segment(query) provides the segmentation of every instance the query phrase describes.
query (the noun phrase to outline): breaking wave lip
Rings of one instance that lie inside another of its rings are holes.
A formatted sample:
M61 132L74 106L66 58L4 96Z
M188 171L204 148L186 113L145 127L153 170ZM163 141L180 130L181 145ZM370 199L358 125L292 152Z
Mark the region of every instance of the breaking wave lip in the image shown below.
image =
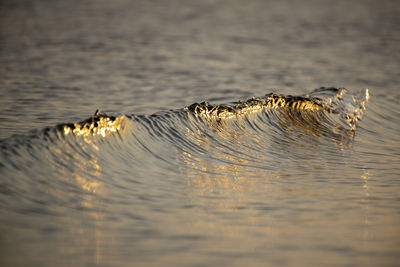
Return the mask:
M197 116L209 119L221 120L234 118L251 113L262 111L268 112L272 112L278 109L285 112L305 112L322 112L338 114L344 124L348 126L351 130L355 130L358 121L362 119L369 97L369 93L368 89L364 89L356 96L349 93L345 88L321 87L303 96L281 95L277 95L273 93L268 94L264 97L254 97L245 101L241 101L230 104L214 105L207 102L195 103L185 108L185 110L192 112Z
M181 109L155 113L149 116L139 115L110 116L97 110L94 115L87 119L77 123L64 123L38 131L33 131L30 135L14 136L0 141L1 150L10 150L10 146L33 145L35 139L57 139L72 135L76 137L83 136L97 136L102 137L123 131L126 125L126 119L143 123L148 121L150 126L146 126L148 133L157 132L157 128L173 128L177 122L171 122L173 118L179 117L178 122L192 128L194 123L197 127L211 126L219 128L229 121L246 120L249 125L256 133L260 123L268 123L279 128L283 132L294 127L310 135L315 135L348 136L353 136L358 123L362 118L366 109L366 104L370 96L367 88L354 95L344 88L322 87L300 96L268 94L263 97L254 97L250 99L226 104L212 104L205 102L192 104ZM259 119L250 118L254 113Z

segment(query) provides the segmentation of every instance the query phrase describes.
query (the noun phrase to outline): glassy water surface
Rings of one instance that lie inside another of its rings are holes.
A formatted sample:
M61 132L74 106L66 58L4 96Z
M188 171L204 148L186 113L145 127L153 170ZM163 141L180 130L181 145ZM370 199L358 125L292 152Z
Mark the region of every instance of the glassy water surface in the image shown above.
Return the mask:
M400 102L399 4L395 1L187 1L17 1L0 2L0 262L2 266L218 266L307 266L330 265L394 266L400 261Z

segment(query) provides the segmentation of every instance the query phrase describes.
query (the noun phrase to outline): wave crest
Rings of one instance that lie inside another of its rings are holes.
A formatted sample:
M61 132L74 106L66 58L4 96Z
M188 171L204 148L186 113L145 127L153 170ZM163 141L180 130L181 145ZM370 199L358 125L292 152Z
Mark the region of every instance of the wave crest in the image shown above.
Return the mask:
M357 95L352 95L345 88L321 87L304 96L279 95L271 93L263 97L254 97L245 101L241 101L228 104L221 104L215 105L207 102L195 103L189 106L185 107L185 110L193 113L197 116L202 118L220 120L230 119L244 115L262 111L269 112L278 109L288 112L294 112L292 111L302 112L306 111L317 112L323 111L329 113L338 114L343 121L351 130L355 130L358 121L362 119L366 108L366 104L369 98L369 93L368 89L364 89Z

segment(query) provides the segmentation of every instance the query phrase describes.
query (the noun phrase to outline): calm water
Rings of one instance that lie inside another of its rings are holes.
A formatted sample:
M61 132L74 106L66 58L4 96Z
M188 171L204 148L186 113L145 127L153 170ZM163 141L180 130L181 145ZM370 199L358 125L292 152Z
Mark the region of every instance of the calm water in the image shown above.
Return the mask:
M396 1L123 1L44 1L2 0L0 7L0 266L315 266L322 265L397 266L400 260L400 4ZM231 118L213 116L211 104L189 105L206 101L213 104L227 104L255 96L261 98L251 101L267 101L265 95L271 93L299 96L300 103L311 103L311 108L273 105L245 111L243 102L236 108L219 107L220 111L234 110ZM324 91L309 93L322 86L346 87L348 91ZM92 116L97 109L106 112Z

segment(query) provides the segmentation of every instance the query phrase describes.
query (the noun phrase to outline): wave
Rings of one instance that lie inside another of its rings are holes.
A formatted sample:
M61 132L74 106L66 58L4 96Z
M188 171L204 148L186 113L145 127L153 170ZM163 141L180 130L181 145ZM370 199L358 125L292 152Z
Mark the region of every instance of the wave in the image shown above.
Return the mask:
M46 153L68 153L67 147L71 148L73 153L90 158L91 152L86 152L89 142L96 151L95 144L101 142L113 142L110 136L124 140L126 147L120 147L118 151L125 150L137 157L138 153L151 153L153 157L163 159L163 152L168 156L168 151L160 151L160 147L165 146L170 149L167 143L191 155L205 154L214 159L219 152L234 155L247 161L255 158L251 155L270 147L273 154L274 152L270 144L294 142L300 145L311 144L333 140L335 144L343 145L351 143L358 123L362 119L370 93L367 88L354 95L344 88L322 87L302 96L268 94L263 97L256 97L243 101L217 105L206 102L192 104L181 109L159 112L149 116L139 115L110 116L97 110L92 117L77 123L64 123L25 135L13 136L0 142L2 166L8 165L18 169L23 168L19 162L21 157L41 161ZM218 152L207 153L217 148ZM59 155L54 155L50 158L59 157ZM317 140L323 137L327 140ZM214 143L214 148L209 146Z
M123 199L125 190L132 190L152 177L197 177L200 184L211 177L229 177L233 179L254 178L270 175L280 175L281 171L295 172L300 169L307 172L321 169L326 161L334 161L338 151L352 144L357 124L364 114L369 95L368 89L355 96L344 89L332 88L320 88L308 94L299 96L269 94L265 96L227 104L216 105L205 102L193 104L177 110L163 111L150 115L134 115L110 116L99 111L89 118L77 123L64 123L41 130L35 130L25 135L17 135L0 141L0 174L3 178L0 182L0 209L27 213L25 202L37 213L55 215L63 205L73 205L76 191L82 192L79 196L96 193L100 197L106 197L104 187L117 189L118 199Z

